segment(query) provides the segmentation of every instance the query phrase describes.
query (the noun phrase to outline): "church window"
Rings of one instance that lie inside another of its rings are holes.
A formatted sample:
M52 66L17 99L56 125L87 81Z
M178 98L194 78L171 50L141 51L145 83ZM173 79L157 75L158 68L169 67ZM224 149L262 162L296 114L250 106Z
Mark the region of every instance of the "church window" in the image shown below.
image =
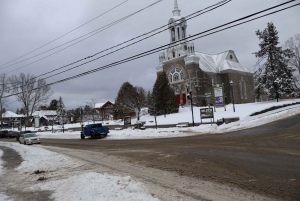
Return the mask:
M233 56L231 54L230 57L231 61L233 58Z
M173 53L173 58L175 58L175 51L173 49L172 55Z
M185 38L185 29L186 28L182 27L182 38Z
M179 74L175 73L173 76L173 81L178 81L179 79Z
M187 50L187 45L186 46L185 44L184 49Z
M244 84L244 98L247 99L246 85L245 81Z
M181 29L177 28L178 40L180 40L180 30Z
M172 42L176 41L175 40L175 29L173 28L172 27L171 32Z
M243 98L243 81L241 79L240 84L240 96L242 100Z
M170 72L169 77L169 82L173 82L183 80L183 75L182 70L178 68L175 68Z
M169 74L169 82L173 82L173 79L172 74Z
M243 78L242 76L240 83L240 91L241 99L245 101L246 98L247 100L247 93L246 89L247 91L246 83Z

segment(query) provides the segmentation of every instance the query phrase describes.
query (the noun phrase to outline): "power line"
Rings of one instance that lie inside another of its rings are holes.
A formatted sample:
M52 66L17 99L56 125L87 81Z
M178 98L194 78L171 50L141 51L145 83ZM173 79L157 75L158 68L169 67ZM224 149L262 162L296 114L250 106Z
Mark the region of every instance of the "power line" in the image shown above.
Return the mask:
M38 50L50 44L67 35L78 29L87 24L104 15L120 6L126 2L130 0L125 0L125 1L112 8L105 12L92 19L70 31L55 39L43 45L38 48L33 50L26 54L19 57L4 64L0 65L0 67L1 67L12 62L24 57L25 56L29 55L29 54Z
M95 54L76 61L61 67L55 69L48 72L42 74L33 78L34 79L42 76L56 71L69 66L91 58L99 54L112 49L119 46L123 45L131 41L133 41L141 37L149 34L165 27L166 26L170 25L168 24L167 24L148 32L138 36L126 41L109 48L106 49L96 53ZM206 8L193 13L187 16L186 15L186 20L189 20L198 16L204 14L213 10L230 2L232 0L225 0L218 2L219 3L213 5ZM130 44L111 52L83 64L78 66L76 66L66 71L68 71L78 67L104 57L121 50L133 45L137 43L147 39L156 35L166 30L168 30L168 28L166 28L156 33L144 38ZM210 10L203 12L203 11L208 9L211 8ZM180 21L182 19L179 19L174 22ZM50 77L47 77L43 79L46 79ZM49 76L51 77L55 76L53 75L54 76Z
M114 62L107 65L102 66L95 69L66 78L47 84L46 86L49 86L81 77L102 70L134 60L153 54L159 52L159 51L168 49L172 44L171 48L179 44L192 41L201 38L220 32L240 25L259 19L288 9L300 5L300 3L297 4L272 12L255 18L224 28L213 32L212 32L202 36L198 36L200 35L211 31L228 25L251 17L267 11L271 9L273 9L283 5L283 4L280 4L276 6L258 12L238 19L230 22L211 29L193 35L175 42L161 46L162 47L155 48L145 52L129 57L125 59ZM16 93L8 96L2 97L4 98L19 94L20 93ZM294 0L284 3L285 4L291 2L296 1ZM33 89L34 90L38 89L38 87ZM190 40L185 40L188 39Z
M9 65L1 68L0 69L4 69L14 65L18 64L36 57L44 54L51 51L68 44L81 38L84 38L68 46L53 53L35 61L30 63L26 65L10 71L6 73L9 73L15 71L28 66L42 60L60 52L81 42L113 26L129 18L158 3L164 0L159 0L154 3L139 10L131 14L126 16L111 23L97 29L93 31L76 38L72 40L67 42L48 50L33 56L15 63Z

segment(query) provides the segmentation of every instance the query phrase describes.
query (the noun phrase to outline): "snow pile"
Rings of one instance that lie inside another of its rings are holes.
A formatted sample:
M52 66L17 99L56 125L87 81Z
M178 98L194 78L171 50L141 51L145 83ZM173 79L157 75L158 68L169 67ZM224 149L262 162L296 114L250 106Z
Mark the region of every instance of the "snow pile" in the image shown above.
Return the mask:
M79 200L92 201L96 200L107 201L117 200L130 201L134 200L141 201L158 201L158 199L152 197L146 188L143 184L132 180L130 176L125 177L113 176L106 174L101 174L94 172L85 171L85 173L79 172L70 172L68 171L71 166L81 166L85 163L44 149L37 146L27 146L15 143L0 142L0 145L15 149L21 155L24 160L19 167L15 168L19 171L20 177L20 181L16 181L18 182L22 181L22 176L27 175L26 173L31 173L37 170L47 171L43 175L48 179L43 182L36 184L36 180L34 181L35 185L31 186L27 183L28 190L34 191L41 190L49 190L54 191L52 197L56 200L75 201ZM0 200L9 201L7 196L0 194ZM25 176L27 181L29 176ZM2 153L0 149L0 157ZM47 177L47 173L49 173L49 177Z
M36 170L50 171L62 168L72 167L77 165L75 161L74 161L70 158L66 156L56 154L56 153L37 147L31 146L25 146L21 144L13 143L9 143L9 147L14 149L19 152L19 153L22 157L24 161L21 164L17 169L18 170L22 172L32 172ZM0 145L7 146L7 143L1 142L0 141Z
M130 176L126 177L121 177L113 176L106 174L99 174L94 172L90 172L79 175L74 176L65 180L55 181L48 182L42 185L35 185L29 189L34 190L55 190L53 197L57 200L74 201L81 200L90 201L99 200L103 201L120 200L127 201L125 200L146 201L158 201L158 199L152 197L148 192L144 185L138 182L132 181Z
M9 198L9 197L4 194L0 193L0 201L14 201Z

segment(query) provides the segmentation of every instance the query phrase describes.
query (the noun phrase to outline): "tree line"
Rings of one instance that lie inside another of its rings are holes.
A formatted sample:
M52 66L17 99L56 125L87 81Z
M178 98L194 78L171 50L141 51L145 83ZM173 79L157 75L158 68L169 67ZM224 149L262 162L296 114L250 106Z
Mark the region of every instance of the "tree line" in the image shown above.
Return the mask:
M176 103L176 99L174 91L170 86L165 72L158 75L155 83L153 87L152 91L147 91L141 87L138 86L134 86L128 82L123 83L118 92L118 94L115 100L115 113L123 118L131 113L135 112L138 120L139 120L142 108L146 107L151 115L164 115L178 112L179 105Z

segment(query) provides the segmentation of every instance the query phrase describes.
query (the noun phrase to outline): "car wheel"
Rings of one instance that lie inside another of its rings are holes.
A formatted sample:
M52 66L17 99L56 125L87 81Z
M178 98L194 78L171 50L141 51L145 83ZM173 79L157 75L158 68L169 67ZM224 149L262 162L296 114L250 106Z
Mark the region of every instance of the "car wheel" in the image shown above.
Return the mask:
M95 139L93 138L95 137L93 133L89 134L91 135L91 139Z
M81 139L85 139L85 137L82 133L81 135Z

